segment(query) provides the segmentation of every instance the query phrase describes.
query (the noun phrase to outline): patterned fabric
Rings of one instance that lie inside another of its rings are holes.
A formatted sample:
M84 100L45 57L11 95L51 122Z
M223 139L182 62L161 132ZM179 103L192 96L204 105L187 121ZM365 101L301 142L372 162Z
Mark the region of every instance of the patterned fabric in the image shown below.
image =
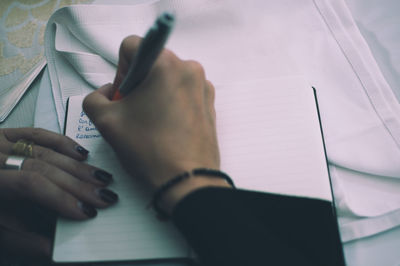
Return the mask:
M14 94L9 91L12 86L20 81L20 79L44 58L44 35L46 23L53 12L62 7L74 4L90 3L94 0L2 0L0 6L0 99L6 97L8 101L15 101L19 99Z

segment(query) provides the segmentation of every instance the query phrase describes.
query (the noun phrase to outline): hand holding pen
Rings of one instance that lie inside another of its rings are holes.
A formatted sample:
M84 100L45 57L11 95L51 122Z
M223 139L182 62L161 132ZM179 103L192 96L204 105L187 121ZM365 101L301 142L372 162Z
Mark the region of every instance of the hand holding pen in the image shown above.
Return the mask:
M141 42L137 51L133 56L127 73L123 81L114 93L113 100L117 100L120 99L126 95L134 88L138 86L147 76L158 56L163 49L174 24L174 16L168 13L164 13L158 17L153 26L149 30Z
M136 86L130 86L131 92L124 95L122 100L115 101L111 100L114 88L123 88L121 84L123 80L130 80L125 76L130 76L128 69L132 60L137 60L140 48L145 42L137 36L130 36L123 41L120 50L120 55L117 74L114 83L103 86L87 96L84 101L83 106L85 111L105 139L111 146L127 171L135 178L139 178L151 188L155 190L162 184L181 173L196 168L206 168L219 169L220 164L216 130L214 102L214 86L206 79L203 67L196 61L179 59L171 50L162 49L147 75L145 79ZM197 188L207 185L226 185L226 180L206 177L202 178L197 178L186 181L170 190L165 196L165 211L171 210L182 197Z

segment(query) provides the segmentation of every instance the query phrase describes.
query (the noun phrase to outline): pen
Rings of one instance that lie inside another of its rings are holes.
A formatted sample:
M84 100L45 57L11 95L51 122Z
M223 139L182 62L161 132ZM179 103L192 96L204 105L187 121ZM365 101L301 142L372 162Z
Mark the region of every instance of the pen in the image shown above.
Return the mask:
M118 87L114 93L112 100L117 100L122 98L129 93L132 89L140 84L145 78L165 45L174 23L174 15L165 12L157 18L154 24L146 34L140 44L137 52L130 64L129 69L125 78L118 89Z

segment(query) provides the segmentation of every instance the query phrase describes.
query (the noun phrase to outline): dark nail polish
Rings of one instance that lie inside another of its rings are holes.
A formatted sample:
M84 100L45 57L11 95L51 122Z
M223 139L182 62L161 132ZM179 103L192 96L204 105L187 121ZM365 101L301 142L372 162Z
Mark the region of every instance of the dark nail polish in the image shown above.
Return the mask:
M118 195L110 190L106 189L99 189L97 192L100 197L104 202L112 204L118 201Z
M81 209L88 217L92 218L96 216L97 216L97 210L93 207L85 203L81 202L79 202L78 205Z
M83 146L77 145L75 148L81 155L86 156L89 152L89 151L82 147Z
M105 171L101 170L95 170L94 173L94 175L96 178L97 179L103 183L107 184L111 183L113 179L112 178L112 174L109 173Z

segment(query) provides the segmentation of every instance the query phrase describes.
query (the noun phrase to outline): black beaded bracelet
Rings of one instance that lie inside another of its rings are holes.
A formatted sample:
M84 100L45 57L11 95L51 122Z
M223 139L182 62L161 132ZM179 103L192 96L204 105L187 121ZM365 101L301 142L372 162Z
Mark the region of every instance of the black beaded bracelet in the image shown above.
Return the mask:
M225 179L226 182L234 188L236 188L231 178L225 173L221 171L215 169L203 168L196 168L189 172L185 172L181 174L176 176L169 180L161 186L158 189L154 194L153 198L150 204L152 205L157 214L157 216L160 220L164 220L168 218L168 214L163 210L161 208L158 203L163 194L170 188L188 178L200 175L207 176L215 178L220 178Z

